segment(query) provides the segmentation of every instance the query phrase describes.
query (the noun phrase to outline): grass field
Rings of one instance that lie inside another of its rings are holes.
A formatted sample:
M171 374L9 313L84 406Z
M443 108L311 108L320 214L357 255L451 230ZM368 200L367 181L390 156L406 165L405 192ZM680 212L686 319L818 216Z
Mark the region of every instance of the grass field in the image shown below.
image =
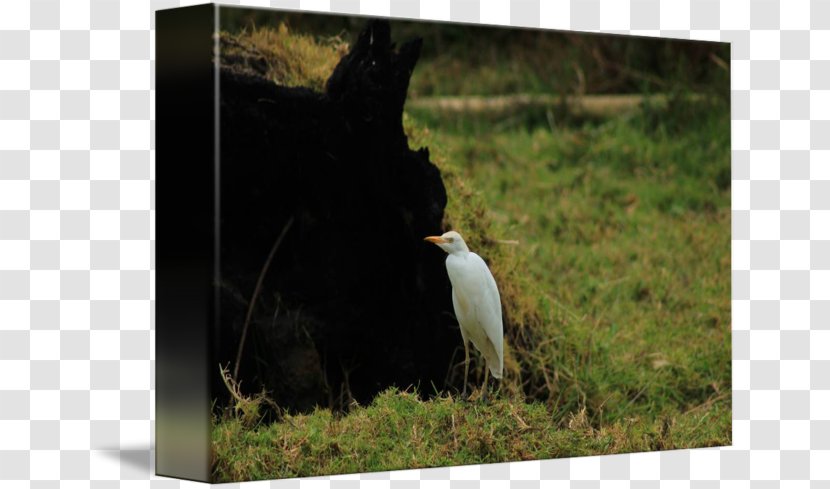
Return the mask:
M410 391L387 390L367 406L356 406L344 416L323 409L307 414L287 415L271 425L233 415L217 418L213 432L214 474L221 481L287 477L721 445L731 444L730 223L729 101L712 98L689 101L678 95L665 107L650 107L618 117L586 122L535 110L484 118L409 109L405 120L412 146L427 145L443 174L449 197L446 224L462 233L472 248L489 261L500 287L511 330L507 331L506 378L502 390L489 403L462 401L449 392L424 402ZM518 245L500 244L495 240L518 240ZM416 70L430 70L428 59Z

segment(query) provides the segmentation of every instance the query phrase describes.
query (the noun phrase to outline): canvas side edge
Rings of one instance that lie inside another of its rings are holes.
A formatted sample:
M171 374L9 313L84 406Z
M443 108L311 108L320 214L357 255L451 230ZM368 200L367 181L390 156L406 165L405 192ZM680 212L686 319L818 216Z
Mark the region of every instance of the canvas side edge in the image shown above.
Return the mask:
M214 34L216 27L216 5L209 4L156 12L156 324L156 474L166 476L209 482L211 473L211 392L209 380L211 359L210 338L215 315L214 284L216 269L216 207L215 137Z

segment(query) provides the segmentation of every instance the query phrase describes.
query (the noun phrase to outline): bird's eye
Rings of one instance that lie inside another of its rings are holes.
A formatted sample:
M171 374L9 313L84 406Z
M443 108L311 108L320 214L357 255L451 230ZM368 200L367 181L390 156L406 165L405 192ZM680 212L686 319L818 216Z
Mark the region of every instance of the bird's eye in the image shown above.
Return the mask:
M453 237L449 237L445 240L447 240L447 242L452 243L454 242L454 238Z

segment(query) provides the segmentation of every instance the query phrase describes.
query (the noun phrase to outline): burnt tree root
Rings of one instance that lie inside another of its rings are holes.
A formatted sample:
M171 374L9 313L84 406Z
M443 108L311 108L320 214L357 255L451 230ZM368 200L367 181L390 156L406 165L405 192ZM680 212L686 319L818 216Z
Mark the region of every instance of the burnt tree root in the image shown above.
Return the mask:
M220 72L221 240L220 326L213 340L218 364L234 364L250 300L271 247L288 222L294 221L271 261L251 313L249 334L237 373L245 391L258 392L263 386L281 408L300 412L318 406L343 408L348 398L364 404L389 386L416 387L425 394L444 388L452 354L461 341L451 310L450 287L444 266L444 253L421 239L440 232L447 196L438 168L430 162L428 149L410 150L401 120L408 84L420 52L420 39L394 47L387 22L371 20L331 75L324 92L276 85L249 68L242 70L223 64ZM216 378L214 393L222 395L222 379Z

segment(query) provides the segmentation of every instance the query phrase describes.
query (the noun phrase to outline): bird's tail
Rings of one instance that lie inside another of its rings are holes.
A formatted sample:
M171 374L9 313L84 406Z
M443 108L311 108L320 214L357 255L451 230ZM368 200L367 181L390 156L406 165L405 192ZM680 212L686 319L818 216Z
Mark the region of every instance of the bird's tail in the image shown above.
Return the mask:
M486 344L483 353L487 366L490 370L491 375L495 378L500 379L503 377L503 353L487 338Z
M487 365L490 370L491 374L494 378L501 379L502 379L503 375L503 367L501 366L497 366Z

